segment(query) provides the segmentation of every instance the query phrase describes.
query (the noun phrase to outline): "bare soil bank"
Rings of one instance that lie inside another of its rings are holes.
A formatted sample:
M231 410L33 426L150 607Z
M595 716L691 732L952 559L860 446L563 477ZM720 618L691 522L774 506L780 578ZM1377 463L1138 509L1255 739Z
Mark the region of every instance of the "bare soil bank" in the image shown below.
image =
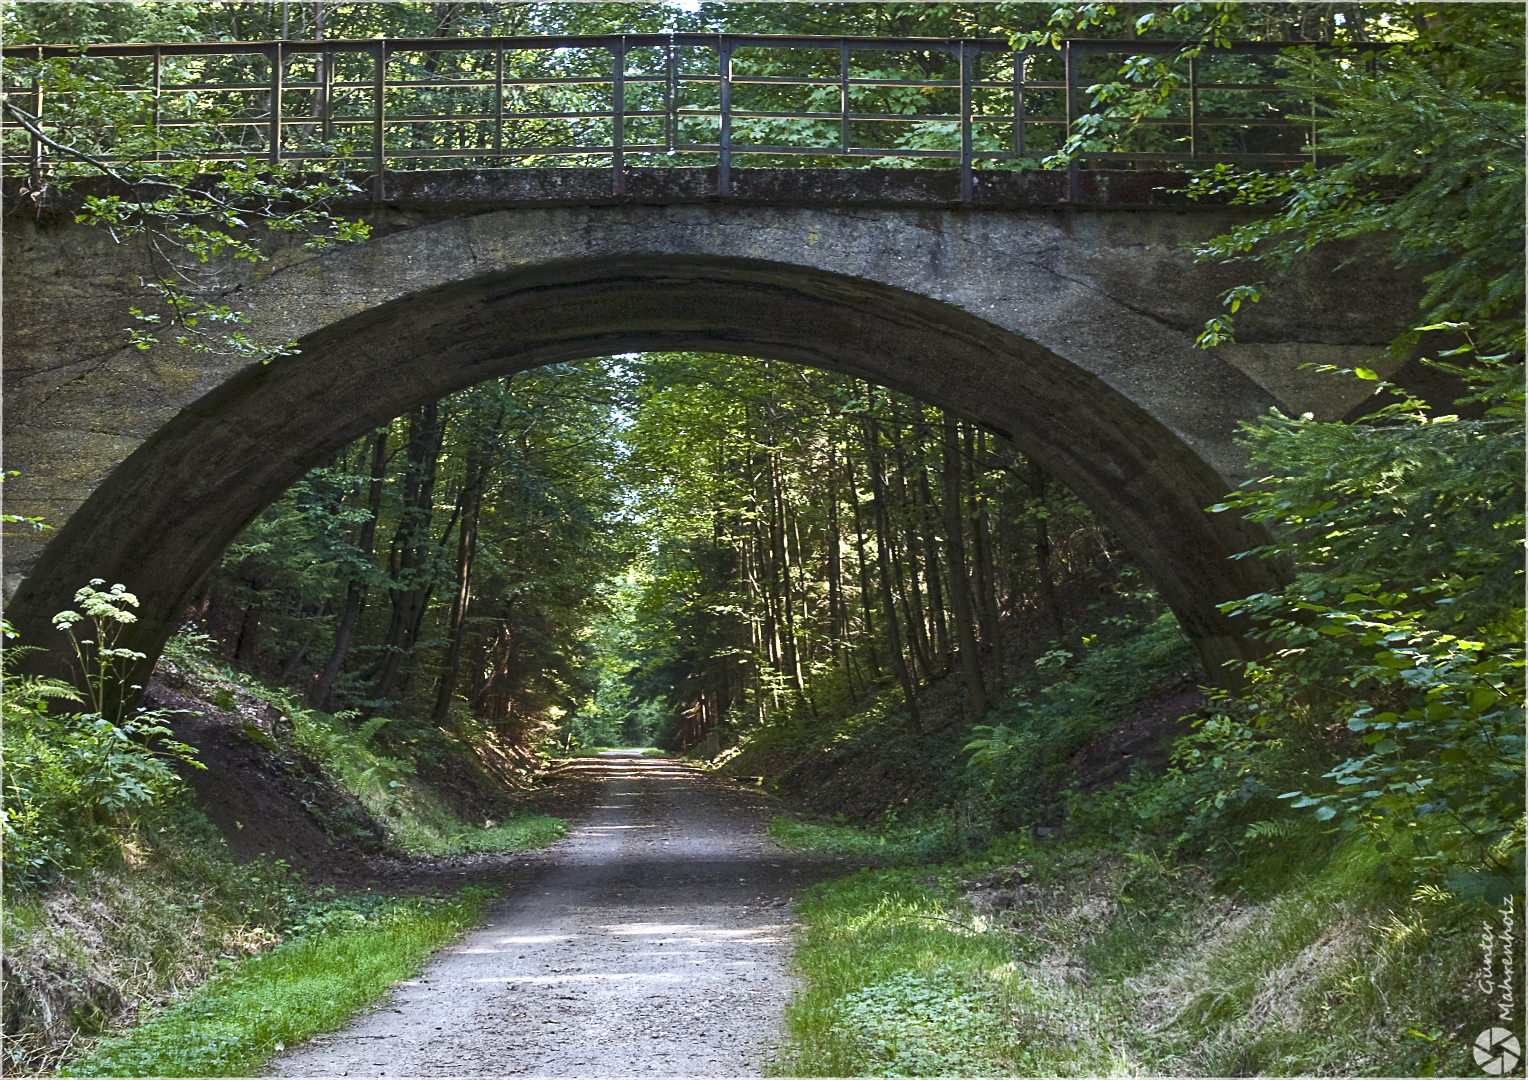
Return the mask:
M507 900L494 911L490 924L434 958L417 978L404 982L372 1013L277 1058L279 1076L758 1076L778 1031L791 983L785 966L790 954L791 898L805 883L844 869L836 862L784 851L764 836L765 802L760 796L686 766L664 760L606 756L582 760L571 770L598 786L597 799L564 840L510 880Z

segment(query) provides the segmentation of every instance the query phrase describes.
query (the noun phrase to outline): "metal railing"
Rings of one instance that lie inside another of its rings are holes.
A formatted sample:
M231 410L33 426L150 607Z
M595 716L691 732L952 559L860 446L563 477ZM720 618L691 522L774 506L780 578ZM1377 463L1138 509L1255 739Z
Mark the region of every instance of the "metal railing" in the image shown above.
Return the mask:
M1184 58L1173 42L1075 40L1016 51L1002 40L895 39L674 33L593 36L5 46L5 94L22 117L5 117L3 168L38 178L70 171L66 143L102 162L260 160L273 167L340 162L370 170L379 199L385 172L399 168L496 167L566 161L612 168L614 194L623 195L628 164L716 164L716 194L730 194L733 163L834 165L849 159L895 167L923 165L958 168L962 201L970 201L977 173L989 168L1036 167L1078 135L1082 152L1070 161L1074 198L1078 167L1158 167L1224 161L1279 167L1310 160L1316 149L1312 106L1275 81L1281 43L1242 43ZM1169 68L1173 85L1123 122L1118 109L1089 107L1105 83L1129 91L1118 72L1124 59L1157 55ZM105 90L114 107L89 111L86 98Z

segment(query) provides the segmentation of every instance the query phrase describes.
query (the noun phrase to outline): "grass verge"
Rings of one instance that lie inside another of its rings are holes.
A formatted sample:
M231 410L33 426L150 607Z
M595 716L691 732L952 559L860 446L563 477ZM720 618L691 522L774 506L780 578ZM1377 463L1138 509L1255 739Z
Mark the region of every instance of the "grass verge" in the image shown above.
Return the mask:
M806 985L787 1010L788 1043L774 1066L784 1076L918 1076L1009 1075L1029 1072L1024 1046L1010 1036L1006 988L999 978L1012 960L1006 941L952 917L950 891L918 881L916 867L864 871L810 890L797 907L805 928L794 962Z
M875 828L861 828L845 824L812 822L784 816L773 817L767 829L768 835L783 846L793 849L823 851L841 855L862 857L891 864L932 862L951 857L963 850L964 839L955 820L946 814L915 823L899 823L894 818Z
M60 1073L71 1077L258 1076L274 1054L313 1035L336 1028L385 992L394 982L416 972L433 951L479 921L493 893L470 885L451 898L340 902L326 905L307 920L301 933L269 952L226 964L186 1000L103 1042Z
M515 851L546 846L555 842L566 833L566 821L546 814L522 813L485 825L464 822L426 785L415 782L400 785L401 796L363 800L376 818L382 821L396 843L409 853L441 856L480 851Z
M811 888L798 904L803 931L794 961L804 987L787 1009L788 1040L773 1068L780 1076L1467 1075L1477 1073L1470 1044L1482 1030L1496 1026L1522 1030L1522 965L1510 975L1511 989L1490 997L1479 987L1481 929L1502 926L1503 911L1442 896L1408 895L1374 875L1375 856L1356 843L1340 845L1300 874L1258 895L1224 892L1201 866L1111 846L1047 845L1009 836L969 863L868 870ZM840 829L828 829L831 850L846 850ZM1498 1013L1502 1000L1517 1004L1505 1026Z

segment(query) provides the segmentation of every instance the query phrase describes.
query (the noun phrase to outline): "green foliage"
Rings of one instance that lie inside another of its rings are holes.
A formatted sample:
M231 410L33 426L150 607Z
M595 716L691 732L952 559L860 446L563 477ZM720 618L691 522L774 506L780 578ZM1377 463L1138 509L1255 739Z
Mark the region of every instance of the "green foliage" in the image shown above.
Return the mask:
M1191 647L1172 614L1164 614L1132 633L1133 619L1118 617L1084 642L1080 658L1065 650L1045 654L1035 662L1037 686L1031 690L1016 689L994 709L995 724L974 726L965 752L975 788L993 818L1008 828L1030 823L1067 776L1067 768L1074 755L1091 740L1127 719L1140 701L1196 667Z
M964 850L967 840L955 819L947 813L931 815L924 819L902 823L893 811L879 827L868 829L849 825L802 821L781 815L772 818L766 834L787 848L827 852L839 855L863 857L895 865L925 863L929 861L954 857Z
M1270 789L1336 830L1361 830L1385 859L1375 871L1447 884L1466 897L1503 898L1523 889L1523 344L1523 15L1520 7L1448 8L1419 32L1395 34L1373 68L1302 51L1287 62L1290 84L1329 103L1320 125L1325 163L1278 176L1219 167L1195 179L1189 191L1274 209L1198 249L1201 259L1260 262L1281 275L1322 244L1372 235L1398 265L1428 268L1421 323L1391 345L1397 360L1429 345L1422 359L1464 386L1458 415L1433 416L1430 407L1362 366L1351 374L1375 384L1381 407L1353 424L1272 415L1242 430L1257 477L1215 509L1270 524L1278 539L1252 555L1280 558L1297 569L1289 587L1224 606L1254 623L1271 651L1245 669L1248 687L1216 723L1222 745L1184 749L1172 796L1159 788L1149 817L1176 800L1205 834L1268 812ZM1229 314L1207 328L1202 345L1231 340ZM1225 295L1229 308L1268 290L1241 285ZM1232 827L1215 843L1243 842Z
M1110 614L1156 615L1161 611L1114 540L1083 507L1007 444L963 427L953 451L954 491L944 468L941 411L843 375L702 354L663 354L624 360L635 391L621 474L637 526L651 538L646 553L616 588L620 623L600 632L621 660L606 673L599 708L614 716L639 717L642 703L656 703L667 726L656 739L689 748L715 732L721 743L787 752L787 745L860 739L849 731L893 714L920 734L933 735L937 724L912 720L924 692L939 698L958 654L950 582L962 575L974 582L973 648L982 664L999 668L998 625L1020 607L1052 612L1045 621L1053 633L1065 614L1045 599L1045 590L1085 578L1096 583ZM962 538L955 552L945 511L950 501ZM889 603L899 626L895 649L887 623ZM900 662L908 668L907 686L896 672Z
M1218 895L1198 867L1148 849L1119 845L1039 844L1010 835L965 864L863 872L813 887L797 903L803 929L794 963L805 984L787 1010L788 1041L774 1070L781 1075L1418 1075L1428 1063L1440 1074L1464 1074L1473 1065L1467 1040L1498 1007L1481 996L1476 936L1482 920L1499 919L1501 913L1430 892L1409 900L1395 883L1374 877L1375 855L1353 839L1296 872L1280 866L1261 897Z
M1012 1033L997 993L989 986L976 985L945 968L925 974L899 974L845 996L840 1006L840 1018L828 1037L856 1043L868 1066L864 1076L983 1076L1011 1050Z
M595 687L590 626L611 607L603 582L625 569L629 540L605 460L616 455L612 430L626 390L623 374L595 363L553 366L471 387L434 406L438 446L421 446L418 417L400 419L348 447L285 492L237 537L212 579L212 602L200 624L237 665L278 683L301 687L310 704L336 711L394 718L378 739L390 752L441 758L453 739L477 747L498 740L534 751L552 736L552 724L573 713ZM332 683L316 702L317 681L332 662ZM383 471L373 478L374 439L381 437ZM353 594L356 613L348 637L340 632ZM457 613L453 599L462 594L464 569L466 605Z
M332 1030L374 1001L396 981L416 972L432 951L478 922L493 893L469 886L450 899L380 899L369 902L344 901L309 912L295 927L292 939L267 953L228 964L187 999L120 1035L108 1038L61 1073L65 1076L246 1076L258 1074L276 1052L322 1031Z
M51 879L60 871L85 868L111 856L116 851L123 827L135 811L161 802L179 788L181 782L165 756L190 759L191 749L170 741L150 750L145 741L166 739L172 730L152 720L131 720L116 725L98 716L47 716L36 712L26 720L10 719L6 725L5 881L8 892L29 890Z
M1202 861L1224 880L1244 887L1250 883L1276 888L1285 876L1319 864L1331 846L1312 821L1292 819L1276 795L1295 778L1315 775L1328 761L1316 739L1303 730L1282 739L1237 722L1221 711L1195 721L1192 730L1177 738L1169 767L1160 775L1137 775L1088 795L1073 791L1067 795L1068 829L1078 835L1125 845L1149 840ZM1277 855L1277 874L1269 860Z
M791 1040L776 1067L780 1075L874 1076L937 1075L1012 1075L1026 1073L1024 1049L1008 1021L1009 1002L993 975L1012 961L1007 943L996 936L973 931L962 919L950 917L948 891L917 883L915 869L867 871L810 889L797 904L805 930L793 963L806 980L805 990L788 1005L786 1024Z
M1485 353L1496 354L1522 351L1523 238L1523 58L1515 43L1523 34L1522 11L1492 4L1488 18L1479 9L1450 11L1439 17L1451 41L1413 41L1385 49L1376 70L1300 49L1285 62L1290 87L1330 104L1319 122L1322 151L1333 155L1329 163L1281 175L1251 172L1221 165L1194 178L1188 190L1193 195L1228 197L1233 204L1274 205L1278 210L1200 247L1199 257L1221 261L1256 261L1282 274L1321 244L1373 234L1388 244L1398 265L1442 266L1427 273L1423 323L1470 322ZM1396 354L1405 356L1417 342L1416 332L1396 341ZM1249 294L1241 286L1225 295L1230 308Z
M1248 431L1256 465L1278 469L1226 503L1256 519L1276 522L1285 530L1268 551L1308 566L1282 594L1254 596L1227 609L1253 618L1277 651L1266 661L1248 665L1249 688L1238 715L1258 730L1286 730L1291 717L1309 729L1321 729L1338 760L1322 775L1331 785L1306 785L1284 796L1344 829L1362 827L1413 872L1454 870L1462 888L1480 888L1456 871L1490 872L1492 897L1521 888L1523 803L1522 424L1510 415L1429 419L1415 401L1403 402L1361 426L1272 419Z
M99 579L77 591L75 599L84 611L67 610L56 615L55 625L70 638L88 702L72 687L59 681L7 674L0 695L3 700L5 766L4 875L7 894L32 890L66 870L80 870L113 856L125 831L142 811L162 804L182 788L175 764L196 767L193 748L174 740L165 714L139 709L127 716L118 677L119 665L142 655L115 645L123 625L132 622L137 599L119 584L104 592ZM48 712L52 702L89 704L92 712ZM7 666L27 650L7 649ZM95 636L82 638L75 630L84 623Z

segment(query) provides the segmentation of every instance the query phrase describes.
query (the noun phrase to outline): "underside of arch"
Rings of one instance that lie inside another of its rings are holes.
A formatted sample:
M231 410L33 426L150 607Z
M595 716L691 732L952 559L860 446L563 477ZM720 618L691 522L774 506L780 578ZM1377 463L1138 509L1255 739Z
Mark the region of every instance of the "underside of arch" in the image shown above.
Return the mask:
M324 328L299 342L300 353L245 370L182 411L117 467L55 535L11 602L9 615L28 642L56 646L49 619L90 578L123 583L140 598L139 618L123 643L144 653L151 666L197 585L242 528L303 473L363 433L419 405L475 383L541 365L628 352L693 350L795 362L863 377L958 413L1009 439L1071 489L1121 537L1178 617L1213 676L1223 661L1256 652L1217 604L1277 586L1275 567L1233 555L1267 540L1260 527L1202 510L1225 494L1225 482L1169 429L1108 385L1045 348L949 305L891 287L791 265L708 257L642 257L575 261L468 280L393 301Z

